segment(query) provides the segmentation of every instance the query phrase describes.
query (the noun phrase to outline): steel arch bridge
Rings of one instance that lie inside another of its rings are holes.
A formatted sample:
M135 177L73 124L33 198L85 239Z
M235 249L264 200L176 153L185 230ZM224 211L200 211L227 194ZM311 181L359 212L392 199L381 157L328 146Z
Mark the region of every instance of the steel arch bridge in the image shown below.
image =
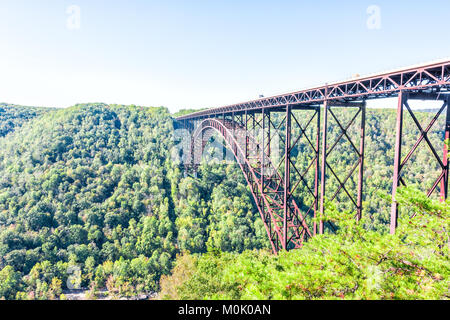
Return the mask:
M436 62L326 85L300 91L197 112L176 118L179 126L188 130L191 135L190 149L187 153L188 168L195 169L200 160L209 134L214 131L221 135L241 168L262 218L274 252L299 248L310 237L323 233L326 227L333 228L333 224L324 223L325 199L332 201L343 195L349 198L356 209L355 219L361 219L363 212L363 188L366 104L367 100L398 97L395 140L390 231L395 234L398 218L398 205L394 198L399 184L407 185L402 175L406 164L412 161L412 156L422 143L428 145L440 168L440 172L432 186L427 191L428 197L438 191L442 200L446 200L448 195L448 169L447 148L441 145L443 152L439 153L428 137L428 133L441 115L445 116L445 140L450 138L450 60ZM423 128L407 101L414 99L441 101L440 107L428 125ZM329 158L330 154L338 150L341 140L348 144L353 153L351 163L344 175L336 170ZM410 115L419 132L419 137L407 153L402 153L404 111ZM331 119L339 131L336 140L329 141ZM343 123L339 118L339 113L352 112L350 123ZM334 179L338 186L333 193L326 188L328 179ZM297 163L296 157L300 152L307 160L307 165ZM282 148L281 160L273 151L274 145ZM350 178L357 173L357 186L349 186ZM349 128L358 124L357 137ZM303 198L300 204L299 192Z

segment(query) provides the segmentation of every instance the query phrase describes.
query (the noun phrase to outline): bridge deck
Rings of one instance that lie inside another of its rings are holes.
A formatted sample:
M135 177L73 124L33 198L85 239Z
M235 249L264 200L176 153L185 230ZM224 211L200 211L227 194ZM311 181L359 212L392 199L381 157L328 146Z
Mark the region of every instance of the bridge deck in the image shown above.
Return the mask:
M328 84L322 86L285 94L264 98L222 107L209 109L178 117L177 120L186 120L203 118L220 114L241 113L247 111L256 112L264 108L273 110L290 105L294 107L304 107L321 104L325 101L338 101L345 102L384 98L396 96L400 91L405 90L416 93L427 93L431 92L445 93L450 91L450 59L435 62L368 76L356 78L346 81Z

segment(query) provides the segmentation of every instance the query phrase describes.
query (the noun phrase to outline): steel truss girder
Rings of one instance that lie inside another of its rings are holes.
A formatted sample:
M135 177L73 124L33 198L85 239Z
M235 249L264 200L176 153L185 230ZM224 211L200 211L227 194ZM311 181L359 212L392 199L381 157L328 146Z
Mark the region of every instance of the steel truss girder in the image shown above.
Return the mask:
M219 114L235 112L253 111L260 112L261 108L274 109L291 105L292 107L302 105L306 106L314 104L322 104L326 101L341 101L345 102L384 98L395 96L401 91L406 91L419 93L423 92L434 93L444 93L450 91L450 61L445 61L405 69L336 83L277 96L269 97L228 106L210 109L183 116L176 119L179 121L185 119L190 119L206 117L213 117Z

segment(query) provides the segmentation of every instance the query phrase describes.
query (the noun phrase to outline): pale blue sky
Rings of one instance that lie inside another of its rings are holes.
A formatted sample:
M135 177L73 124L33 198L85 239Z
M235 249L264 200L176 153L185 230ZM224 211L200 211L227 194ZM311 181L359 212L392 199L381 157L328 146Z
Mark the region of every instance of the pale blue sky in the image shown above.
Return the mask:
M181 108L215 107L257 98L259 94L270 95L294 90L347 78L357 73L361 75L450 56L449 26L450 0L415 1L411 0L274 1L224 1L64 0L0 0L0 102L59 107L64 107L83 102L99 102L156 106L164 105L175 111ZM69 30L66 25L69 15L65 12L70 5L78 5L81 10L80 30ZM381 10L381 29L372 30L367 27L367 7L377 5Z

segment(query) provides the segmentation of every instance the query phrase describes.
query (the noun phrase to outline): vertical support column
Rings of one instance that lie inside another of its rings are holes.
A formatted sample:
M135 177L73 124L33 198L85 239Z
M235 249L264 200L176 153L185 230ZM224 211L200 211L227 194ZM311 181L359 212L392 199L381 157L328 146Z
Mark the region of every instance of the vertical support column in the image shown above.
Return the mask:
M317 116L317 126L316 131L317 129L316 140L316 153L315 174L315 179L314 192L315 196L314 211L314 219L316 218L319 210L319 176L320 158L319 160L320 152L320 106L318 106L316 110ZM315 236L317 233L317 223L318 222L314 221L314 226L313 235Z
M218 137L220 138L218 139L222 139L222 162L223 164L225 159L226 161L227 154L226 143L225 138ZM226 128L226 116L224 112L223 115L223 124Z
M284 204L283 233L283 245L284 249L287 249L288 235L288 222L290 214L289 210L290 210L289 202L290 198L290 162L291 140L291 106L287 104L286 109L286 113L285 144L285 163L284 186L284 201L283 206Z
M236 113L232 112L232 120L231 118L232 124L232 132L234 138L235 135L235 131L234 133L235 129L235 114Z
M235 112L232 112L231 117L231 133L233 138L236 139L236 135L235 128L236 130L235 121ZM224 156L225 162L225 163L229 163L227 162L231 160L232 159L228 159L227 154L226 148L224 151L225 153L225 158ZM236 154L237 154L235 146L234 146L232 151ZM238 163L241 160L237 159Z
M191 131L189 129L190 137L190 143L191 141L190 148L190 157L189 161L192 168L195 168L195 141ZM194 130L195 132L195 129Z
M268 141L267 144L267 157L270 157L271 153L271 130L270 113L270 109L267 113L267 125L268 129L267 136Z
M262 124L262 130L261 139L262 139L260 148L261 156L261 161L260 159L261 165L260 169L261 171L261 192L264 193L265 186L264 183L265 169L264 171L265 165L265 131L266 125L265 118L266 120L265 113L266 112L264 108L262 108L262 120L261 118Z
M195 159L196 154L195 141L193 136L191 134L191 164L194 171L195 173L196 157ZM197 128L197 124L195 120L193 120L192 126L193 128L192 130L194 133ZM203 142L201 140L200 142L200 147Z
M364 162L365 139L365 130L366 108L366 100L361 108L361 115L360 138L360 158L358 182L357 208L357 222L362 218L362 211L363 189L363 184Z
M398 205L395 199L396 192L399 184L400 175L401 157L402 134L403 120L403 107L405 100L406 94L402 91L400 91L398 97L397 117L396 130L396 142L395 146L394 167L393 183L392 192L392 201L390 223L390 233L394 234L397 227L398 221Z
M267 131L263 131L264 136L265 134L266 139L265 143L262 145L264 154L265 162L264 161L265 171L265 175L270 178L273 174L269 165L270 154L271 150L271 126L270 117L271 113L269 108L268 110L266 110L263 116L264 118L265 123L265 127ZM266 181L266 184L270 184L270 181Z
M320 207L320 217L319 230L319 234L324 234L324 224L323 220L324 216L324 207L325 195L326 173L326 159L327 151L326 153L327 145L327 126L328 108L329 108L327 99L324 102L324 116L323 120L322 139L322 155L321 178L321 184Z
M245 113L245 159L248 160L249 154L249 142L248 125L248 113L246 108Z
M204 141L205 132L201 130L200 135L200 141L198 141L197 139L197 144L195 144L196 141L192 140L193 152L193 157L192 155L194 172L194 177L197 177L197 172L202 160L203 152L205 148L206 144L206 141ZM193 127L193 131L194 131L200 126L202 122L202 118L198 119L194 124Z
M253 139L252 152L252 162L254 165L257 161L257 157L259 157L258 150L258 145L257 140L258 140L256 128L256 112L253 112L252 115L252 133ZM255 159L254 161L253 159L254 157Z
M193 162L194 164L193 157L193 137L192 132L190 129L190 124L185 118L183 121L183 128L187 131L188 137L189 145L187 146L189 150L186 150L186 155L183 160L184 177L187 177L189 169L193 167ZM183 152L184 154L184 150L183 148Z
M441 181L441 189L440 193L441 199L442 202L447 200L448 196L448 190L449 170L448 153L448 149L447 145L444 144L443 159L444 169L444 173L443 177ZM447 108L446 112L445 133L445 138L444 136L445 141L449 141L450 137L450 97L449 95L446 99L446 108Z

